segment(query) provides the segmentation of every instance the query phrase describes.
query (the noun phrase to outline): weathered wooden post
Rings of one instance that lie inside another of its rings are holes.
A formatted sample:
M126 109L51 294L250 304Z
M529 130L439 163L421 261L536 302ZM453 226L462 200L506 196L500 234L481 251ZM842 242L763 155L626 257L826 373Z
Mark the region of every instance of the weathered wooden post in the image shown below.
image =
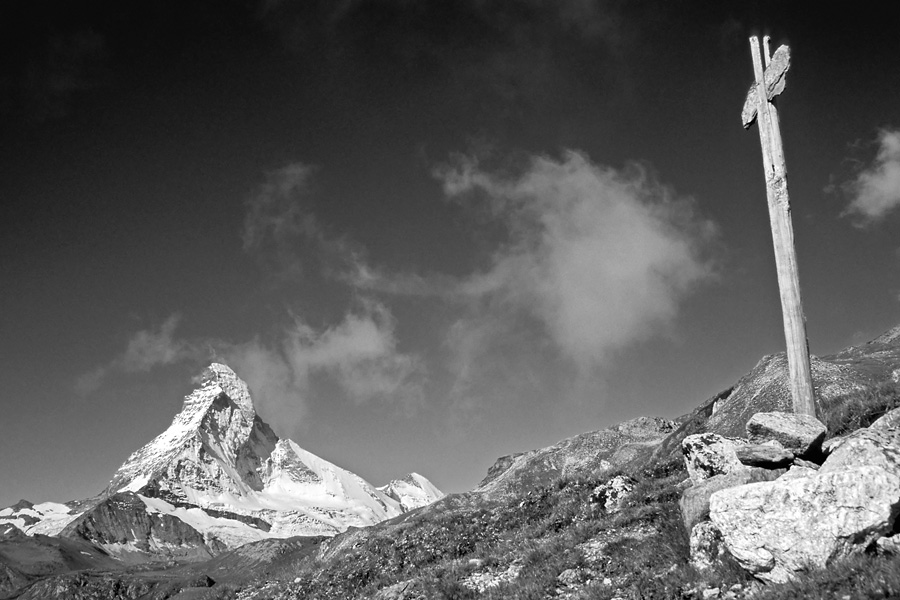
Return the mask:
M755 77L755 83L750 89L742 113L743 127L749 129L755 119L758 123L765 172L769 212L772 231L786 342L790 381L794 412L816 416L816 406L811 378L807 336L801 299L787 184L787 175L777 110L771 101L784 90L785 76L790 64L789 48L782 44L770 58L768 36L764 36L763 47L764 65L760 55L760 45L757 36L750 38Z

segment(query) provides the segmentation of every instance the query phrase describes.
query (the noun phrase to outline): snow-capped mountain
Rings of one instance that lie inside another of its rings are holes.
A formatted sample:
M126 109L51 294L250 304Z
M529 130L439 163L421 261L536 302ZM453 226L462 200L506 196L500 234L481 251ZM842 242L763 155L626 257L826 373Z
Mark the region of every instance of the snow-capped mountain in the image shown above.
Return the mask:
M378 489L354 474L308 452L289 439L280 439L256 413L247 385L227 366L213 363L202 375L200 387L186 397L182 409L167 430L131 455L113 476L106 491L96 498L68 505L49 503L34 505L25 502L0 511L0 522L11 523L30 534L39 533L84 538L121 557L158 553L177 558L204 558L248 542L271 537L283 538L299 535L333 535L349 528L371 525L441 498L444 494L422 476L414 473Z
M429 504L435 500L441 498L444 494L439 490L426 478L416 473L412 473L401 479L393 480L388 484L377 489L400 504L401 511L405 512Z

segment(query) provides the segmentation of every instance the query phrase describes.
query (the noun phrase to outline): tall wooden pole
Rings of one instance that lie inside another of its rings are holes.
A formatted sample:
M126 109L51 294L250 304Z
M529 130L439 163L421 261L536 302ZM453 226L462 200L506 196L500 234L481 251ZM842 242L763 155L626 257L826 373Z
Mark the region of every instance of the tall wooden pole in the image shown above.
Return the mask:
M816 416L816 408L811 376L805 321L800 294L799 279L787 185L787 175L777 110L770 100L771 84L764 70L758 37L754 36L750 39L756 85L756 108L766 181L768 206L772 231L786 342L790 382L794 413ZM769 42L767 35L764 39L765 67L770 67ZM779 77L781 87L772 96L783 90L783 76L787 69L786 63Z

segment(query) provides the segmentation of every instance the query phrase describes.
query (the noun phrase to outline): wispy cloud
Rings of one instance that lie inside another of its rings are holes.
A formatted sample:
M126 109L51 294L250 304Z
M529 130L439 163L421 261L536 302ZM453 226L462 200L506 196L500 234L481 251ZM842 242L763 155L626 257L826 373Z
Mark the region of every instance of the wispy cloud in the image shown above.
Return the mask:
M477 397L528 396L577 394L587 398L604 386L597 376L613 365L615 352L663 332L675 319L683 299L716 274L711 256L717 236L717 226L697 213L695 203L657 181L647 167L635 164L621 170L594 164L581 152L566 152L560 159L533 155L517 168L484 168L477 157L462 156L434 170L450 200L481 214L491 228L500 225L505 235L496 245L489 267L458 278L439 274L396 274L358 264L351 280L360 288L383 293L433 297L457 306L457 315L442 339L449 356L443 367L454 374L448 393L452 402L462 408L478 406ZM575 380L565 379L574 368Z
M347 238L332 233L319 220L311 209L315 194L315 175L319 168L300 162L294 162L266 173L264 182L258 186L246 201L246 212L241 233L243 249L257 260L264 275L280 282L302 280L309 274L325 275L335 279L345 278L346 274L362 268L362 249Z
M437 172L449 197L465 202L477 201L478 194L491 205L494 216L505 224L510 239L497 250L491 268L459 282L466 295L489 299L488 308L504 315L510 309L524 311L542 323L547 334L564 355L584 368L602 364L612 351L649 336L676 315L679 303L696 285L713 275L712 264L704 258L704 251L716 232L713 224L697 215L692 200L676 197L672 190L658 183L645 168L633 165L622 171L593 164L583 153L567 152L560 161L541 156L531 158L525 170L510 176L482 170L475 159L464 157Z
M129 340L123 353L109 362L83 375L76 381L75 388L81 396L94 392L114 373L148 372L156 367L185 362L194 363L197 368L205 361L215 360L227 363L247 382L257 403L272 421L298 426L313 400L327 396L336 401L341 396L356 404L377 401L394 406L405 412L414 411L423 401L424 366L415 356L399 351L395 320L385 305L365 300L357 310L348 311L337 325L316 330L297 316L267 343L257 338L243 343L234 343L216 339L186 339L176 337L175 331L180 319L177 315L165 320L158 329L137 331Z
M148 372L154 368L200 357L209 354L203 345L189 342L175 337L175 331L182 318L179 314L173 314L160 324L158 328L139 330L130 337L122 354L105 365L100 366L78 378L75 385L76 392L83 395L96 391L110 374L117 372L126 373Z
M302 243L320 237L320 229L316 220L304 204L308 199L311 179L315 171L314 167L300 163L293 163L267 173L265 180L247 200L245 217L241 236L244 250L257 258L266 270L281 278L296 279L302 275L303 267L300 257Z
M878 151L872 163L860 170L854 179L844 184L843 189L850 199L849 204L841 215L858 217L858 226L870 225L880 221L900 205L900 130L881 129L878 135Z
M413 356L399 351L394 319L384 306L376 303L364 303L361 310L348 312L338 325L317 330L298 318L271 343L266 344L257 339L247 343L222 345L219 356L248 382L255 399L268 415L283 423L298 424L313 400L328 396L337 399L335 391L357 404L376 400L411 412L422 403L424 370L422 364Z

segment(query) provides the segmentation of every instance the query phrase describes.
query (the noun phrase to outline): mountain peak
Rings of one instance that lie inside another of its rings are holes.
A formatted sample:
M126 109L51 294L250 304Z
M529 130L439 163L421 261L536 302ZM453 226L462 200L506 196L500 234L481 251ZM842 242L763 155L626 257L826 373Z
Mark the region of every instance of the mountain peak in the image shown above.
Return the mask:
M176 479L186 477L185 473L169 473L171 465L182 455L193 456L202 463L217 464L223 460L223 468L214 468L215 474L205 474L213 477L218 490L239 494L249 489L260 489L261 483L258 472L260 459L265 459L274 447L277 438L271 430L256 414L247 384L226 364L213 363L201 373L199 380L200 386L184 398L182 409L174 418L169 428L130 456L117 472L110 484L108 492L125 491L137 492L152 480L162 477L178 487ZM252 465L245 464L248 457L252 457Z
M228 366L224 364L213 362L200 374L199 381L202 386L186 397L182 410L183 411L198 404L209 404L218 393L224 393L238 406L245 417L252 421L256 414L249 388L245 382Z

